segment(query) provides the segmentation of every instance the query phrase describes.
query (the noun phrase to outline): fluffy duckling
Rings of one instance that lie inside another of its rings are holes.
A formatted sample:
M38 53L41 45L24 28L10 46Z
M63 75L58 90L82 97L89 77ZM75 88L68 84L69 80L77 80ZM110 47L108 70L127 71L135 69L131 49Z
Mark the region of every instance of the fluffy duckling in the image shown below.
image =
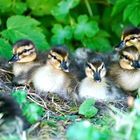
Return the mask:
M119 62L111 65L110 67L109 74L110 76L116 84L116 85L124 90L129 92L137 90L140 86L140 57L138 49L134 46L130 46L125 48L120 51L120 57Z
M46 93L48 92L55 93L64 98L67 99L69 95L68 96L69 92L71 95L72 90L74 90L74 86L76 86L76 80L73 75L69 72L69 54L66 48L62 46L59 46L52 48L48 54L47 63L43 66L42 66L35 71L32 78L33 84L35 88L38 92Z
M26 40L24 39L22 40L18 40L13 46L13 55L11 59L10 58L9 63L13 63L13 71L14 77L13 82L19 84L23 85L29 82L30 80L30 74L29 72L31 69L40 65L40 63L36 61L37 59L37 55L34 43L30 40Z
M124 48L124 47L128 47L134 45L138 50L140 54L140 29L135 27L136 28L129 28L123 31L121 38L121 42L119 44L116 48L118 50L120 50Z
M21 110L19 106L16 102L11 96L3 94L0 94L0 138L3 139L10 139L11 137L15 137L14 138L22 140L26 140L26 132L24 130L28 128L28 125L26 125L26 121L24 117L23 118Z
M96 57L87 62L87 64L85 68L86 77L82 80L79 86L79 96L80 100L83 100L89 98L93 98L98 101L112 101L110 100L114 99L120 98L120 91L116 87L111 84L111 81L108 80L106 76L107 69L105 64L103 60L104 59L100 57Z

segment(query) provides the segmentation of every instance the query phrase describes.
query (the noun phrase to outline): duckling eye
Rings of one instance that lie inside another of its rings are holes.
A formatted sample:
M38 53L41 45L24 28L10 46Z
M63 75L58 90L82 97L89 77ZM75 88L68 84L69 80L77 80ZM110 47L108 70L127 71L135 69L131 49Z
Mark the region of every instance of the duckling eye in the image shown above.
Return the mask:
M102 70L104 67L104 63L101 68Z
M55 59L57 59L56 56L51 56Z
M90 69L92 69L90 65L87 63L87 67Z
M129 57L125 55L124 54L124 58L128 60L129 60Z
M56 59L58 58L50 53L50 56L55 59Z
M133 40L137 38L136 37L132 37L129 39Z
M24 54L25 53L29 51L26 49L23 50Z

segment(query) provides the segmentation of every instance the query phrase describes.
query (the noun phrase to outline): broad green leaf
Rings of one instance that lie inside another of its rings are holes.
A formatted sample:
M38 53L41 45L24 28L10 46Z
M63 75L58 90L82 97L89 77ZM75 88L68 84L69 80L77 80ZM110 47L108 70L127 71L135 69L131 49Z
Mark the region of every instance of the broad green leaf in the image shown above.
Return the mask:
M69 40L73 37L72 36L73 31L71 27L69 26L62 27L60 24L55 24L53 28L52 29L52 33L54 34L51 39L52 44L56 44L54 45L59 44L64 44L65 42L65 40Z
M68 4L69 9L71 9L75 7L79 4L80 0L66 0Z
M90 39L90 38L82 40L83 44L87 47L95 51L102 52L108 52L112 51L112 45L111 47L109 40L107 38L99 37L95 37L97 38Z
M16 15L17 16L13 16L9 18L8 17L7 24L7 29L13 29L26 28L24 30L27 28L31 28L29 27L35 28L40 25L40 22L32 18L27 16L28 17L24 16L20 16Z
M18 103L22 106L24 102L25 104L27 101L26 96L27 98L27 92L23 90L17 90L13 92L12 95Z
M96 21L90 21L88 20L88 16L86 15L82 15L78 17L78 23L76 24L74 29L75 29L74 31L74 35L75 39L80 40L81 40L85 37L93 37L99 30L99 29L98 25Z
M91 122L85 121L81 122L79 122L72 125L68 128L67 132L67 136L68 140L93 140L93 137L90 136L92 136L92 132L93 128L91 124L89 123Z
M70 126L67 131L66 135L68 140L109 140L110 138L109 133L105 131L101 131L94 127L90 122L86 121L81 121L83 122L77 122Z
M9 12L10 10L10 8L12 4L12 0L0 0L0 13Z
M46 40L45 36L42 32L40 26L39 28L40 23L36 20L30 17L20 16L13 16L9 18L8 17L7 24L7 29L3 31L2 32L2 36L7 39L13 43L18 40L21 39L29 39L33 41L37 47L37 48L41 50L49 48L49 46Z
M31 12L33 15L42 16L50 14L52 9L55 8L53 7L57 5L56 4L61 0L27 0L27 3L29 7L32 11Z
M27 9L26 3L21 2L17 1L9 0L0 0L0 13L5 13L3 14L8 13L9 15L13 13L18 14L23 14Z
M4 40L6 39L0 38L0 56L4 57L5 58L10 59L10 58L12 54L11 47L9 43L7 42L9 41Z
M36 104L34 103L26 103L23 107L23 113L26 117L29 122L33 124L34 123L40 119L40 118L43 114L44 113L42 108Z
M140 15L140 10L139 12L140 7L140 3L135 3L133 4L129 4L126 8L124 12L123 18L125 22L126 18L127 19L134 25L136 26L139 25L140 21L139 19Z
M63 0L59 2L56 7L54 7L53 11L52 9L52 14L55 18L60 20L65 18L69 12L71 8L73 8L79 4L80 0Z
M27 10L27 6L26 3L20 2L16 2L16 3L13 8L12 8L14 13L17 14L22 14Z
M79 114L81 114L88 118L90 118L96 115L98 111L98 109L93 106L95 104L95 100L93 99L88 99L84 101L80 106L79 110Z
M122 13L123 11L124 13L124 10L128 4L129 4L135 1L136 0L131 1L133 0L116 0L116 2L113 8L112 15L115 16L116 16Z

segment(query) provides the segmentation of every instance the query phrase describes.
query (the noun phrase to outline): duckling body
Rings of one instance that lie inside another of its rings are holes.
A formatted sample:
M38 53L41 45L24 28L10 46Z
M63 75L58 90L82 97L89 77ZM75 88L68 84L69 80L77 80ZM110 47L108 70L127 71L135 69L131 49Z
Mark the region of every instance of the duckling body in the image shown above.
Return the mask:
M140 87L140 70L126 70L125 68L125 70L121 68L119 64L115 64L110 67L112 67L110 72L110 76L111 75L114 80L115 78L115 82L118 86L127 91L134 91Z
M19 84L23 84L23 85L30 82L30 80L31 76L30 76L32 71L30 70L36 67L40 66L40 64L37 60L37 56L35 48L35 46L32 41L28 40L20 40L16 42L13 47L13 55L11 59L8 61L11 63L13 63L13 71L14 77L13 82Z
M79 98L82 100L89 98L93 98L98 101L110 101L114 99L119 99L121 96L119 89L112 84L110 80L106 77L106 68L104 63L103 60L98 58L99 59L94 59L88 63L87 67L85 69L86 76L81 82L79 86Z
M33 78L33 82L35 87L38 91L46 92L57 93L63 96L64 95L67 93L67 87L70 83L70 79L68 77L67 73L64 72L60 70L55 69L51 66L45 65L47 66L40 67L35 73Z
M99 83L94 81L92 80L94 79L86 78L84 79L83 79L80 85L79 90L79 94L80 98L94 98L96 100L106 100L108 97L107 98L108 88L107 89L108 86L106 82L106 79L103 79L103 81Z
M140 66L139 57L139 53L138 49L134 46L132 46L130 47L124 48L120 53L120 58L119 62L116 63L111 66L110 69L109 74L110 76L116 84L119 87L126 91L133 91L137 90L140 86Z
M68 52L62 47L56 47L52 49L48 55L48 60L46 64L37 69L33 75L32 79L33 83L34 86L36 90L40 92L44 92L46 93L48 92L55 93L64 98L68 98L69 91L74 89L72 88L74 87L70 87L74 81L76 81L74 77L73 77L71 73L69 73L68 68L69 70L68 63Z

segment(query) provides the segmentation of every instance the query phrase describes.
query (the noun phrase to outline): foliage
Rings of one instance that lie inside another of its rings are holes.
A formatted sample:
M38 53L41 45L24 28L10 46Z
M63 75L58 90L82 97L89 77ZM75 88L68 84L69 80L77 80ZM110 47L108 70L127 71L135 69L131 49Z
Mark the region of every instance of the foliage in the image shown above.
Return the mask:
M81 46L87 47L93 50L98 51L106 52L112 50L112 46L116 45L120 39L120 35L124 27L129 26L127 25L139 26L140 22L139 18L140 14L139 10L140 6L140 0L103 0L94 1L84 0L51 0L35 0L37 1L29 0L24 1L20 0L0 0L0 12L1 16L0 21L0 56L4 57L9 59L11 55L11 45L17 40L22 38L27 39L31 39L35 43L38 50L43 51L49 49L53 45L67 44L71 51Z
M79 114L81 114L88 118L90 118L96 115L98 110L98 109L93 106L95 103L96 102L92 99L88 99L84 101L81 105L79 109Z
M29 122L33 124L34 123L38 120L40 119L43 114L43 108L42 108L36 104L34 103L29 102L27 99L27 92L23 90L17 90L13 92L12 95L16 100L18 102L22 109L23 114Z
M67 132L67 136L69 140L81 140L88 139L88 140L92 139L99 140L118 139L123 140L123 139L130 140L139 140L140 138L139 132L140 130L140 98L137 98L134 102L134 106L132 110L129 112L122 112L113 106L111 106L109 107L113 110L114 114L112 114L112 116L115 121L115 125L111 128L109 132L108 131L108 127L107 129L104 125L104 129L100 129L96 127L91 123L87 121L83 121L76 123L75 123L68 128ZM76 130L76 134L75 132Z
M76 123L70 127L69 128L67 132L67 136L68 140L94 140L92 139L97 140L105 140L109 139L109 137L108 132L102 132L95 128L90 122L86 121L84 121Z

